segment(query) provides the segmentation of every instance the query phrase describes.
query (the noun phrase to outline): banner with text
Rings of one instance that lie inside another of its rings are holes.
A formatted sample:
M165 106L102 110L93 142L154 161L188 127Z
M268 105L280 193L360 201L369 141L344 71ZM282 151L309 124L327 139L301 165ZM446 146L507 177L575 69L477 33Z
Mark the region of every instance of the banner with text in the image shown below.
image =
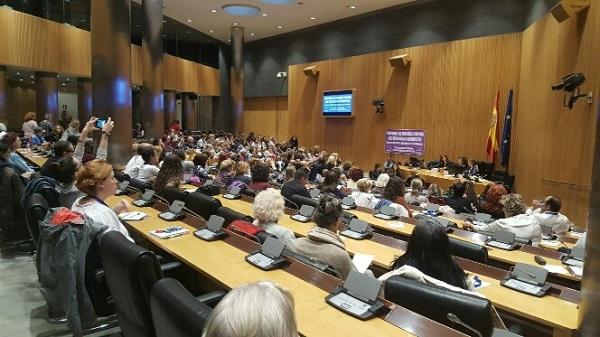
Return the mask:
M385 152L406 155L423 156L425 140L425 129L392 129L386 131L385 138Z

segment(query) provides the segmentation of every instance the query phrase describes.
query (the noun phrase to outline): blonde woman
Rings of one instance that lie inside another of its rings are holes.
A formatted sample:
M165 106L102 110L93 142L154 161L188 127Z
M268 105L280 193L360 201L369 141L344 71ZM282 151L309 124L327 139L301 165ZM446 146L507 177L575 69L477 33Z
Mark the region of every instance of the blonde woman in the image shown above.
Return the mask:
M79 131L80 125L80 124L79 120L75 119L70 122L69 126L65 132L63 134L61 140L66 141L70 137L79 137L80 133Z
M24 134L24 138L27 139L31 139L34 134L35 134L35 130L39 127L36 121L36 113L34 112L29 112L25 114L24 118L24 122L22 125L22 130Z
M411 180L411 191L406 193L404 197L407 204L414 205L419 205L422 203L428 203L428 198L422 195L423 183L421 179L415 178Z
M371 192L372 182L367 178L362 178L358 180L357 185L358 191L352 193L351 197L354 199L356 205L360 207L370 208L372 209L376 203L377 199L373 195Z
M254 225L258 226L264 229L266 232L275 236L287 245L291 244L295 238L294 233L290 230L277 224L278 220L284 213L284 200L279 190L269 188L257 194L253 204L254 216L255 220Z
M267 281L263 281L245 285L230 291L219 303L212 312L206 324L202 337L298 337L296 316L294 309L294 300L292 294L274 283ZM259 311L256 307L257 303L261 303Z

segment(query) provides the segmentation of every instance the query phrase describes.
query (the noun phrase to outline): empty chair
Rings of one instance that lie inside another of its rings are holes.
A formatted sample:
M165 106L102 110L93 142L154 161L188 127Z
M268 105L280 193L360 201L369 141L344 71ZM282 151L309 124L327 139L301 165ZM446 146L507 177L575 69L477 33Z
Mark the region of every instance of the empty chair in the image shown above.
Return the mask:
M392 276L385 282L385 298L407 309L429 318L471 336L477 336L473 332L458 324L452 323L448 318L448 314L450 313L455 315L466 324L479 331L483 337L487 337L491 336L493 328L492 323L492 304L488 299L427 285L419 282L398 276Z
M232 222L236 220L243 220L251 222L253 221L252 217L236 211L227 207L220 207L217 212L217 214L225 219L224 226L228 225Z
M216 215L221 205L220 201L212 197L199 192L194 192L189 195L186 205L188 209L200 216L207 221L211 215Z
M152 189L152 187L151 183L142 181L134 178L133 177L130 181L129 187L130 187L139 191L143 193L146 189Z
M484 264L487 264L488 260L488 251L486 247L481 245L463 240L453 238L449 236L449 244L450 250L452 255L457 256L471 260L477 262Z
M296 204L298 209L302 207L301 206L305 204L308 205L315 207L315 208L318 207L318 200L316 200L302 196L298 195L293 195L291 199L291 201L295 204Z
M26 210L26 220L28 229L34 243L35 247L38 247L38 243L40 234L39 224L44 219L49 208L48 202L42 195L38 193L34 193L27 201Z
M206 322L212 310L209 306L197 299L178 282L174 279L168 278L164 278L156 283L152 289L151 296L151 310L156 336L160 337L164 336L173 337L201 336Z
M185 202L183 203L187 203L187 201L189 194L184 191L172 186L167 186L162 190L161 195L161 196L167 200L169 204L173 203L174 200L179 200Z

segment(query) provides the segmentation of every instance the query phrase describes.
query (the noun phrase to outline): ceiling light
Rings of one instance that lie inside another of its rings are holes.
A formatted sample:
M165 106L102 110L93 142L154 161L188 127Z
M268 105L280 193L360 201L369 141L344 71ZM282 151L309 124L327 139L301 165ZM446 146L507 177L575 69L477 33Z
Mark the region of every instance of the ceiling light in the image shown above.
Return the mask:
M192 23L193 22L192 19L187 19L188 24L189 23Z
M316 20L316 17L311 17L308 19L312 20Z
M357 6L355 5L349 5L348 8L352 9L356 9Z
M62 83L63 86L66 86L66 83Z
M30 78L34 78L34 75L30 75Z
M250 5L240 4L233 4L229 5L225 5L221 8L225 13L236 16L254 16L258 15L261 11L262 10L258 7Z
M214 30L209 30L209 33L214 33Z
M60 75L55 76L58 78L60 78Z
M277 26L278 29L282 29L284 27L280 25L281 26Z
M266 13L262 13L262 16L265 17L269 14Z
M186 31L187 34L191 34L191 31L187 30L189 31Z
M251 32L253 33L250 33L250 36L255 36L255 33Z
M20 72L17 72L16 75L20 75Z
M211 9L211 13L217 13L217 10L213 9L212 11Z
M233 26L237 26L240 24L237 22L233 22L232 24Z
M167 23L167 20L162 20L163 23Z
M20 81L23 82L24 81L21 77Z

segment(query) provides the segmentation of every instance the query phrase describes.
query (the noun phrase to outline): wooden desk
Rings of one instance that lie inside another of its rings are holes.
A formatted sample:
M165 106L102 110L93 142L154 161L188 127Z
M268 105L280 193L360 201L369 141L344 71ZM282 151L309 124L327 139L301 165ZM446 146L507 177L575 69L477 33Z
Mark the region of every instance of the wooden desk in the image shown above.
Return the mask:
M419 169L419 170L405 166L399 166L399 170L407 177L411 175L415 171L419 177L425 182L437 184L441 189L447 189L454 184L456 180L466 181L461 177L457 178L452 175L444 174L427 169ZM484 190L487 184L491 183L493 182L485 179L480 179L478 183L473 181L475 188L477 194L481 194Z
M18 153L29 162L39 167L42 167L48 159L48 158L42 156L42 155L35 153L29 149L22 148L17 150Z
M387 322L394 316L401 317L399 324L410 324L407 329L421 336L447 335L454 336L465 336L451 329L397 306L384 319L377 318L366 321L360 321L335 309L326 303L324 299L328 292L312 284L317 280L313 278L304 280L291 274L286 270L278 270L265 272L248 264L244 259L247 253L223 241L206 242L196 238L191 234L166 240L159 239L149 234L151 230L173 226L180 226L192 231L196 229L183 221L167 222L158 218L159 211L153 208L139 208L132 205L132 210L144 212L149 216L142 221L130 222L128 227L201 273L218 282L228 289L235 288L247 283L268 280L278 283L291 292L294 296L299 332L304 336L412 336L412 334ZM110 197L105 201L110 205L116 204L122 197ZM319 272L319 277L336 279L328 275Z
M572 335L577 326L578 309L577 304L563 299L558 296L547 296L540 298L516 292L500 285L498 274L503 276L506 272L492 267L482 265L474 262L458 258L459 262L465 271L471 274L478 274L481 280L490 285L477 290L492 301L496 307L518 316L526 318L544 326L552 327L555 336L567 336ZM394 260L404 253L405 243L389 242L396 239L388 238L388 245L383 244L370 240L358 240L342 237L350 254L358 252L374 255L373 263L379 267L390 270ZM301 223L290 219L288 215L284 215L277 223L293 231L299 236L305 236L315 223ZM232 200L226 199L219 195L214 197L220 200L223 206L247 215L253 215L252 204L243 200ZM571 292L568 288L565 292Z

